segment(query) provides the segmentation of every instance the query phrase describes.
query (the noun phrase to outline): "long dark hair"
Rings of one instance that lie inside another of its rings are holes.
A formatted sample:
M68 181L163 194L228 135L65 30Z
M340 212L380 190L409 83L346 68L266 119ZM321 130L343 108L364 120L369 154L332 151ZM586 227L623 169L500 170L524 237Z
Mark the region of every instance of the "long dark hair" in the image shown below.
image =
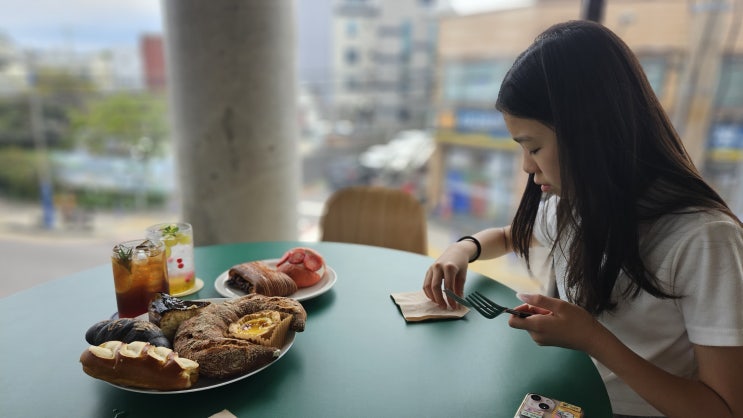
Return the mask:
M571 21L552 26L537 37L533 44L518 57L503 81L496 104L497 109L512 116L536 120L554 129L557 139L561 181L561 195L557 209L557 233L553 254L563 234L571 234L570 247L565 249L568 259L566 286L569 299L595 315L616 308L612 293L619 273L624 271L631 280L623 295L633 297L643 290L659 298L679 298L659 286L656 278L645 266L639 251L639 224L656 220L662 215L712 209L721 211L736 219L723 200L701 177L650 86L638 61L625 43L611 31L598 23L587 21ZM513 249L529 262L529 246L542 193L531 174L512 224Z

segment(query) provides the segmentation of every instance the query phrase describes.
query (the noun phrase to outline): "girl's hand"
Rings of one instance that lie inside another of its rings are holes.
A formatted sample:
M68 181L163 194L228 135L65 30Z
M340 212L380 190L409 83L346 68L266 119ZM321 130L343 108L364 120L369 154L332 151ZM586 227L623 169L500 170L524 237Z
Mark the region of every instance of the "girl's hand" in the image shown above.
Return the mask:
M462 296L466 277L469 259L469 254L466 247L461 243L456 243L450 245L427 270L423 285L423 290L427 297L439 305L442 309L446 309L447 305L447 300L450 307L455 308L459 305L449 297L444 295L442 291L442 286L453 291L458 295Z
M518 310L531 312L537 314L526 318L520 318L512 315L509 321L509 325L514 328L526 330L538 345L555 346L579 350L589 353L594 350L594 346L602 340L598 336L604 332L608 332L595 318L582 308L574 304L558 299L536 294L518 294L517 296L526 303L516 308Z

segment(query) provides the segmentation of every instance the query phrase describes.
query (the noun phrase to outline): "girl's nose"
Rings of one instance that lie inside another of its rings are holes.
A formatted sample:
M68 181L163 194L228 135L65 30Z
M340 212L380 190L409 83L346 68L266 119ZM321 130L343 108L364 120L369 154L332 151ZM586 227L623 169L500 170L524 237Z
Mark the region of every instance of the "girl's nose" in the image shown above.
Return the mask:
M528 174L535 174L538 169L538 168L535 162L531 157L528 151L523 151L522 155L523 155L522 167L523 171L527 173Z

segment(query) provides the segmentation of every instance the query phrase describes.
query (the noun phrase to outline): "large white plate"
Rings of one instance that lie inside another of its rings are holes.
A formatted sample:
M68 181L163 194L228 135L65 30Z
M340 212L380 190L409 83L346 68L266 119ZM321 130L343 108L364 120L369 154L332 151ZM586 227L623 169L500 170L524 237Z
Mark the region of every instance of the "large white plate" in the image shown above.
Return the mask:
M320 281L316 284L312 286L298 289L296 292L287 296L298 301L304 301L318 296L326 292L332 288L337 280L337 274L332 268L326 265L324 273ZM235 288L228 287L226 283L229 277L229 269L219 275L215 280L214 286L217 293L225 297L231 298L243 296L247 294ZM268 259L266 260L259 260L274 268L280 259Z
M191 388L179 390L164 391L138 388L119 385L109 382L105 382L111 385L127 391L151 394L176 394L201 391L229 384L241 380L258 373L272 365L285 355L292 346L295 339L295 331L289 330L284 344L280 349L280 353L276 359L269 363L257 369L247 373L227 380L211 378L200 376L195 384ZM225 299L217 298L203 299L199 301L209 301L213 303L223 303ZM148 320L147 314L143 314L135 319Z

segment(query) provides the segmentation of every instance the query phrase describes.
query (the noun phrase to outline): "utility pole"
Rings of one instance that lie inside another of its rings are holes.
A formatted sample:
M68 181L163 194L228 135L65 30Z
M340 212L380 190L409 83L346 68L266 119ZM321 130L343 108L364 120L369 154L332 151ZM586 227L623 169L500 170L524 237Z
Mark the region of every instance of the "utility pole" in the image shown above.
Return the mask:
M44 126L43 108L39 93L36 87L37 75L35 64L32 57L29 66L30 88L29 92L30 110L30 119L31 131L36 151L36 157L39 180L40 195L42 210L42 226L46 229L52 229L54 226L54 211L53 190L47 145Z
M583 0L582 8L581 13L581 18L585 20L589 20L601 23L603 19L605 4L604 0Z

